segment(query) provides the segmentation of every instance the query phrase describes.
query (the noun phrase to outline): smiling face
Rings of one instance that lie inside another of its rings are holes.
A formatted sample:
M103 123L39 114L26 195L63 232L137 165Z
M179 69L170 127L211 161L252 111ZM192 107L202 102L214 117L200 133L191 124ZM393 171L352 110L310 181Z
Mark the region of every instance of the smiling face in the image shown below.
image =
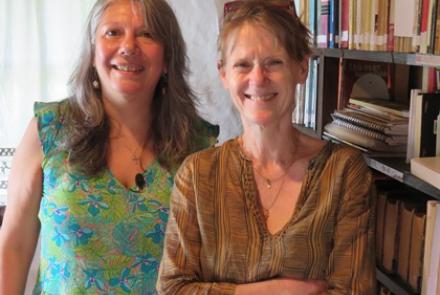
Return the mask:
M164 60L164 50L163 46L152 38L152 34L145 25L143 10L141 4L137 2L125 0L120 0L114 2L107 7L103 14L96 31L96 39L94 59L94 65L98 74L101 85L101 90L104 98L111 99L129 98L136 97L146 99L150 102L153 96L156 85L161 75L166 72L166 66Z
M219 68L221 78L225 88L229 91L233 101L240 114L244 125L255 124L264 126L274 123L285 121L291 124L291 118L294 107L294 97L296 84L304 82L307 77L308 65L308 58L300 62L296 62L290 58L285 50L271 33L259 25L245 23L230 33L226 41L224 62Z

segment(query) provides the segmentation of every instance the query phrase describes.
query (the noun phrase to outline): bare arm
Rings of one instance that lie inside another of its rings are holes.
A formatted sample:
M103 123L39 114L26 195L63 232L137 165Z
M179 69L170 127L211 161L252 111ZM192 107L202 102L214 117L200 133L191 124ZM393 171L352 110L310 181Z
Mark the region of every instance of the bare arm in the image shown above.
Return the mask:
M319 294L326 290L326 284L318 281L304 281L285 278L276 279L246 284L237 284L229 282L212 282L204 281L201 277L202 272L200 262L201 234L197 217L197 207L194 186L193 170L197 170L194 158L192 157L183 163L175 178L175 186L172 193L170 214L165 239L165 246L157 285L159 294L234 294L243 295L250 294L254 295L263 294L283 294L296 295Z
M38 237L40 224L39 225L38 214L41 197L42 187L42 152L40 142L38 136L37 119L34 117L28 126L24 136L15 154L9 179L8 188L8 197L7 206L0 233L0 294L23 294L25 286L28 271L34 252Z

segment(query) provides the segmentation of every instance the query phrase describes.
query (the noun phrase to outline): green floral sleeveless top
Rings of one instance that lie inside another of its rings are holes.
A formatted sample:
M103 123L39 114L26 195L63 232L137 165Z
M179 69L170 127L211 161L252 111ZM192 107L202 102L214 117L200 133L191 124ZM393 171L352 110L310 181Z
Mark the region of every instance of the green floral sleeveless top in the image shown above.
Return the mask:
M162 253L164 235L169 209L169 199L174 177L156 162L152 163L143 174L147 184L145 189L139 193L127 189L106 169L94 177L87 177L69 170L67 164L67 154L63 148L63 137L68 135L63 125L63 114L66 110L67 101L51 103L36 103L34 107L35 115L38 119L38 129L44 155L43 164L43 194L39 214L41 225L41 262L34 294L156 294L155 287L158 269Z

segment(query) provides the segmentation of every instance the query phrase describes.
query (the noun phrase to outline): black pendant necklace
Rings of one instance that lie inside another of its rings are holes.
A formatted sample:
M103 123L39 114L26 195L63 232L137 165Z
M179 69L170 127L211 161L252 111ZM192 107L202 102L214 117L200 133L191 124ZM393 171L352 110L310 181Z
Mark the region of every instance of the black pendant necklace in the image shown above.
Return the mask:
M137 190L131 190L131 191L139 193L140 192L145 188L147 184L143 174L144 170L145 170L142 163L142 157L145 146L145 142L142 146L141 150L139 155L136 155L136 152L134 152L127 147L129 146L124 145L128 151L132 154L132 161L140 168L141 172L135 174L135 184L137 188Z
M142 173L137 173L135 176L135 183L139 191L142 191L146 185L146 182L144 177Z

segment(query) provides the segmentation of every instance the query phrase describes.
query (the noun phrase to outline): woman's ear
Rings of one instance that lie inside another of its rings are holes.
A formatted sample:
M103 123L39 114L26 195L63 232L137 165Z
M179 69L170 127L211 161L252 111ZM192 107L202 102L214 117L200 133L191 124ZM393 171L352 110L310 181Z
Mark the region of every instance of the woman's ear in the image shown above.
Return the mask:
M305 83L306 80L308 76L309 66L309 61L310 57L311 56L307 55L303 58L303 60L298 63L299 67L299 74L298 78L299 78L298 82L302 84Z
M220 60L217 61L217 69L222 82L225 89L228 89L226 74L225 65L224 66L224 61L220 59Z

